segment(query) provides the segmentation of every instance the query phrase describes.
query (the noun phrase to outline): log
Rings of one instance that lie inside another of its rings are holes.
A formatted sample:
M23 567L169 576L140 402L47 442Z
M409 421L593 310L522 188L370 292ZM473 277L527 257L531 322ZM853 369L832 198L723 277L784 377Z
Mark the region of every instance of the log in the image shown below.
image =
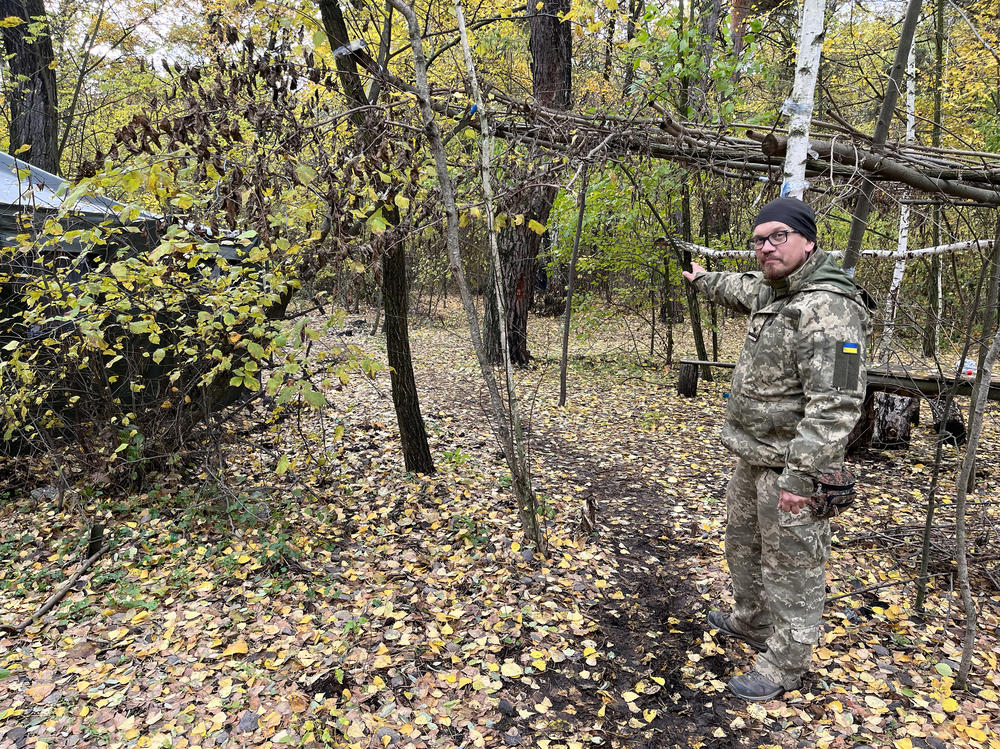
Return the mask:
M875 392L873 401L874 413L874 420L870 445L876 449L901 449L909 447L911 439L911 426L914 412L919 412L919 400L913 396L898 395L882 392Z
M963 414L957 402L953 399L949 401L947 411L945 407L946 398L935 398L930 400L930 406L933 417L934 428L936 433L942 434L942 439L948 441L957 446L964 444L967 438L966 426Z
M869 179L880 178L898 182L928 193L941 193L960 198L988 203L992 205L1000 204L1000 193L994 189L983 188L971 185L967 182L939 178L935 174L944 174L949 177L961 176L941 169L927 169L923 172L913 168L896 159L890 157L873 145L870 152L854 145L827 141L811 140L809 149L816 153L819 160L831 160L841 164L852 165L864 172ZM770 134L761 141L761 152L772 157L780 157L786 153L788 139L780 135ZM996 176L988 172L984 177L987 183L993 182Z

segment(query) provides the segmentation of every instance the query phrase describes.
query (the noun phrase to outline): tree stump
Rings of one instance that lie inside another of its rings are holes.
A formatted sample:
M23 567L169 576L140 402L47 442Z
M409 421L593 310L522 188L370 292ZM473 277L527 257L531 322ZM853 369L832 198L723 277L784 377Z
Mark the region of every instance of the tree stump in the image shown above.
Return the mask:
M911 436L911 425L913 421L913 412L919 412L919 400L915 397L878 392L874 396L874 420L871 438L871 446L876 449L904 449L909 447Z
M946 412L944 398L930 399L930 405L933 418L935 432L942 434L943 439L952 442L956 447L965 443L967 438L965 421L961 410L954 398L950 401Z
M699 378L698 363L682 362L680 366L677 386L679 395L686 397L695 397L697 393L698 379Z
M849 436L846 451L847 455L854 455L870 446L874 429L875 417L875 391L867 391L860 416Z

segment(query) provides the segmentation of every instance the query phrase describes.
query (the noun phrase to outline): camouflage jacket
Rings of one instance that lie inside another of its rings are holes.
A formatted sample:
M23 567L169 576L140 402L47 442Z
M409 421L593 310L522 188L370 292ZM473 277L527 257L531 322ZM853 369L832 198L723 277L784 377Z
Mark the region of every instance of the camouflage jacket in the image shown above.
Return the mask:
M717 302L750 315L747 337L735 368L722 440L728 449L753 464L784 469L777 485L795 494L809 497L814 492L816 476L841 464L848 437L859 416L865 393L865 354L869 320L861 289L819 248L788 277L771 283L759 272L740 273L710 272L697 275L693 283Z

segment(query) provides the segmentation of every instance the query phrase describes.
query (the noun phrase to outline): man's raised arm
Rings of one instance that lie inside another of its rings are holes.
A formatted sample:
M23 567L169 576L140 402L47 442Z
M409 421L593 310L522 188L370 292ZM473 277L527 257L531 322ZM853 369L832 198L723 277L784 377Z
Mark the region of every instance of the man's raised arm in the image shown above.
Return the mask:
M753 304L758 292L760 273L709 272L696 262L691 262L691 271L683 271L682 274L686 280L694 285L696 289L705 293L715 302L744 313L749 313L753 308Z

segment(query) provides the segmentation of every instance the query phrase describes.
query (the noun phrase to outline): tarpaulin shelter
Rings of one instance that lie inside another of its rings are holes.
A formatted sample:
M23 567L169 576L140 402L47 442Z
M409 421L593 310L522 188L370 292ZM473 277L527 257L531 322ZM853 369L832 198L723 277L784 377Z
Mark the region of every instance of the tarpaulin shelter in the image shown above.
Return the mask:
M14 237L26 231L40 231L47 219L59 218L65 232L72 229L130 227L130 230L117 232L109 250L117 250L127 245L136 250L153 248L159 243L164 222L164 217L145 211L123 220L128 208L124 204L104 196L90 195L73 196L73 205L66 206L65 202L71 194L69 182L6 153L0 151L0 245L7 246L16 243ZM232 262L240 257L234 233L228 233L217 237L205 236L208 241L218 242L220 256ZM78 239L59 244L59 250L68 253L78 253L84 249ZM60 212L67 209L60 218Z
M164 217L143 210L138 213L124 204L104 196L72 193L68 181L4 152L0 152L0 248L31 247L35 252L16 253L0 260L0 343L15 338L32 337L42 331L19 330L10 324L11 316L20 309L18 292L26 278L36 277L54 264L71 267L64 279L73 284L97 264L111 260L121 252L142 252L156 247L160 242L166 223ZM238 262L248 242L238 242L234 232L215 236L191 226L185 226L195 234L217 248L218 256L230 262ZM59 221L63 235L54 235L43 230L50 219ZM79 235L78 231L100 229L102 242L94 242L90 234Z

